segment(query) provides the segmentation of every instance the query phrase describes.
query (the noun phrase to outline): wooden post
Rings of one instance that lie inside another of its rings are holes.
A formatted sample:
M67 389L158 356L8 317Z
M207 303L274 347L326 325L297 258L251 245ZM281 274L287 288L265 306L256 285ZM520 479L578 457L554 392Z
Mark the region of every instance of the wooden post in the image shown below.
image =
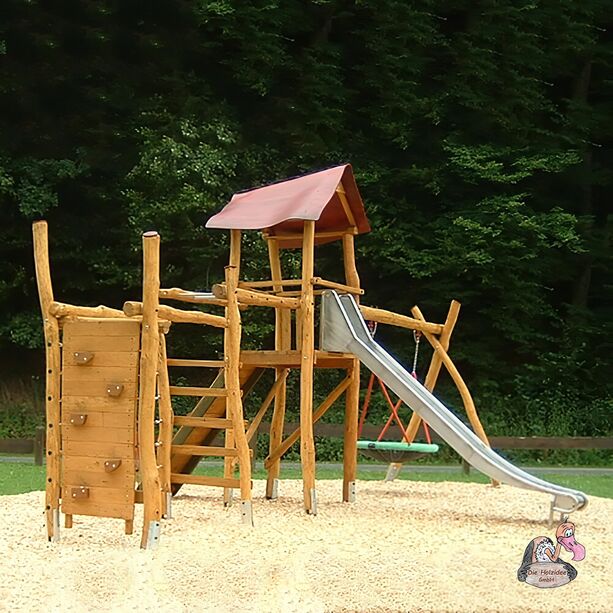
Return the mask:
M228 320L225 335L225 383L227 391L227 407L232 420L233 428L234 444L238 453L242 514L243 522L253 525L251 494L251 468L249 448L245 432L240 384L240 357L241 325L236 292L238 281L238 269L232 265L225 268L226 284L228 290L226 314Z
M315 448L313 430L314 339L314 299L312 279L314 275L314 243L315 221L304 221L304 229L302 251L302 277L300 319L301 323L301 334L300 405L301 445L300 447L303 482L304 507L307 513L316 514L315 469Z
M61 438L60 433L60 399L61 385L60 381L61 363L59 322L49 311L51 304L54 300L50 272L47 223L43 220L33 224L33 240L36 276L44 330L46 361L46 478L45 512L48 540L59 540L60 473Z
M172 495L171 478L171 453L173 430L173 412L170 391L170 385L167 364L167 356L165 335L161 333L159 345L158 382L159 406L159 417L160 421L158 437L160 444L157 449L157 462L160 467L160 486L162 494L162 511L164 516L168 518L172 517L170 500Z
M461 396L468 418L475 433L489 448L490 445L487 436L480 421L471 395L465 383L453 362L440 342L433 335L428 332L423 332L427 339L439 355L441 361L445 366L453 380ZM414 316L425 321L425 320L419 308L416 306L411 310Z
M342 501L347 502L355 502L355 484L357 472L357 448L360 380L360 361L354 358L352 366L347 372L352 379L346 393L343 462L343 488ZM353 234L344 234L343 239L343 255L346 283L350 286L360 289L360 281L356 266L354 238ZM359 303L359 296L355 295L355 300Z
M329 409L346 390L351 382L351 377L346 377L329 394L313 413L312 424L315 424ZM286 453L289 449L301 436L301 428L299 425L286 439L281 442L279 446L270 452L268 457L264 460L264 467L267 468L277 459Z
M236 269L237 284L240 277L241 249L242 235L240 230L230 230L230 244L229 265ZM233 462L233 458L224 457L224 478L233 478L237 462ZM225 439L224 446L227 448L234 448L235 444L234 429L227 429L225 432ZM224 487L223 498L224 506L231 506L233 499L233 492L232 488ZM230 403L226 402L226 419L232 419ZM224 347L227 361L227 332L224 337ZM227 363L226 365L224 385L227 387L228 378ZM226 307L226 326L229 325L228 309ZM227 286L223 289L228 290Z
M275 372L276 381L283 379L278 388L275 395L275 402L271 422L269 442L269 452L278 447L282 440L286 405L286 384L287 372L282 368L277 368ZM275 351L291 350L291 310L277 308L275 312ZM278 282L282 281L282 272L278 241L271 238L267 241L268 245L269 259L271 271L271 279ZM272 463L268 469L266 489L266 499L277 499L280 471L280 457ZM283 287L279 282L273 285L274 291L281 291Z
M160 520L162 511L160 482L156 456L154 421L155 417L156 385L159 354L159 338L158 313L160 280L159 275L159 258L160 238L157 232L146 232L143 236L143 308L138 418L139 453L144 505L144 518L141 541L141 548L155 547L159 539Z
M461 304L454 300L451 303L446 320L443 326L443 330L438 340L444 350L447 351L450 343L450 338L458 318ZM432 393L436 385L442 364L441 356L434 350L431 360L424 382L424 387ZM415 413L413 413L406 431L407 437L407 441L410 443L414 441L422 419Z

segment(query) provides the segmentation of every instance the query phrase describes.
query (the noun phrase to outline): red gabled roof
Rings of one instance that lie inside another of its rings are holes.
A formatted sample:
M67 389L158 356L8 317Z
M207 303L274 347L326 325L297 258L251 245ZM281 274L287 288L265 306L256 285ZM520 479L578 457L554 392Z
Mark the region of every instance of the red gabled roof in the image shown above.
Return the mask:
M368 232L370 228L359 192L350 165L343 165L291 179L248 191L235 194L227 205L220 212L209 219L205 227L212 228L250 230L261 230L268 229L271 235L294 233L298 234L302 232L302 221L307 220L316 220L316 232L342 232L351 226L337 190L341 182L344 189L351 213L355 221L355 227L358 234ZM301 241L285 239L282 246L298 246ZM316 242L324 243L335 238L319 237Z

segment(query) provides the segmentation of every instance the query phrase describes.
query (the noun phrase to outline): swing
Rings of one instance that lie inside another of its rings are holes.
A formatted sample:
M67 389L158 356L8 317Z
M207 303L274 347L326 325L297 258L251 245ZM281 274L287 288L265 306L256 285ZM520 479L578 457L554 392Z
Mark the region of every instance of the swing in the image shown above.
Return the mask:
M374 385L376 379L390 408L390 415L378 436L376 441L362 440L357 440L357 447L363 455L372 459L393 464L401 464L410 460L414 460L427 454L438 452L439 446L432 443L428 425L422 421L427 443L416 443L410 440L406 430L400 418L398 411L403 402L400 398L395 404L391 398L384 382L373 373L371 374L358 426L358 436L359 438L363 429ZM403 436L404 441L386 441L382 440L394 420L398 424ZM416 370L419 351L419 345L421 338L421 332L414 330L415 350L411 375L417 380ZM376 322L367 322L370 333L374 338L377 326Z

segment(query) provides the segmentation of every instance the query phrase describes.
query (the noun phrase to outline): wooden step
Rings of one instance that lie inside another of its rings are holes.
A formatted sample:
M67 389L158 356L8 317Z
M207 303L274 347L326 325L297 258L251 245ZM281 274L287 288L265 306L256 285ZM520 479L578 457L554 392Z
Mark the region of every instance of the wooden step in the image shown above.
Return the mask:
M184 426L196 428L221 429L233 429L233 423L231 419L221 418L192 417L186 416L175 416L173 422L175 426Z
M228 393L226 388L195 387L181 386L169 386L170 396L185 396L208 397L226 397Z
M240 488L240 480L235 478L230 478L207 476L201 475L183 474L171 473L171 483L200 485L217 487Z
M238 451L234 448L226 448L218 446L179 445L172 445L171 448L172 453L197 456L228 457L238 457Z
M223 360L210 360L190 359L168 358L167 361L167 366L186 367L218 368L222 368L226 365Z

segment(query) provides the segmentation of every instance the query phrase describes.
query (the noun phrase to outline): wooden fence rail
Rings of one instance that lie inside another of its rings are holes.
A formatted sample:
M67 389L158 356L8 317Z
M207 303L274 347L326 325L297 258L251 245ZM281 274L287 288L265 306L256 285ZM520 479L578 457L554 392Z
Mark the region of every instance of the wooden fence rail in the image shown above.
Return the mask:
M45 444L45 428L41 426L36 429L35 437L31 439L0 439L0 453L17 454L33 454L34 458L34 463L39 466L43 464L43 459Z
M493 449L541 449L545 450L558 449L613 449L613 437L544 437L540 436L526 437L494 436L488 438ZM314 424L314 434L321 437L342 438L344 428L343 424L318 423ZM378 426L366 424L363 429L361 438L367 440L376 440L381 428ZM401 433L397 425L389 428L386 434L386 440L401 440ZM300 424L294 423L286 423L284 427L284 434L290 434ZM267 434L271 424L263 422L258 429L258 433ZM445 443L436 433L432 432L432 443Z
M527 437L493 436L488 437L492 448L501 450L510 449L529 449L552 450L557 449L574 450L613 449L613 437L545 437L539 436ZM342 438L344 429L343 424L317 423L313 427L315 436L334 438ZM380 430L379 426L366 424L363 429L361 438L365 440L376 440ZM385 439L392 440L401 440L401 433L398 427L394 426L389 428ZM299 425L295 423L286 423L284 427L284 435L290 434ZM263 422L258 429L258 433L267 434L271 425ZM436 433L432 432L432 443L445 443ZM462 467L465 474L470 473L470 465L462 459ZM257 444L254 436L251 446L254 450Z
M540 436L526 437L493 436L488 438L493 449L529 449L552 450L557 449L576 450L613 449L613 437L544 437ZM35 437L31 439L0 439L0 453L19 454L33 454L35 465L42 465L45 445L45 434L44 427L39 427L36 431ZM344 424L317 423L313 426L315 436L330 438L342 438L344 433ZM363 429L362 438L368 440L376 440L381 428L377 426L366 424ZM401 434L397 426L389 428L386 439L393 440L401 440ZM262 421L257 430L257 434L268 434L270 429L270 423ZM284 426L284 435L291 434L300 424L287 422ZM431 438L434 443L445 443L434 431ZM257 445L256 436L252 439L250 447L255 450ZM468 471L468 465L463 461L464 470Z

